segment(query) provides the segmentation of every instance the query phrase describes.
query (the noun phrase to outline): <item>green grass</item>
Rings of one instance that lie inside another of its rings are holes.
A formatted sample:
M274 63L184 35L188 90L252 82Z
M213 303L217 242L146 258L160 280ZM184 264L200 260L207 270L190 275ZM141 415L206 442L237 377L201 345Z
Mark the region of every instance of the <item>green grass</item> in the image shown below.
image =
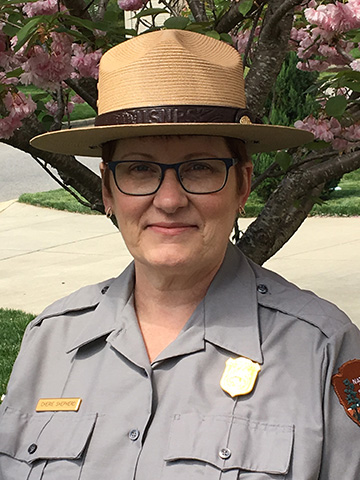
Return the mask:
M320 204L315 204L310 213L311 216L360 216L360 169L357 170L344 175L339 184L340 190L333 191L330 196L329 199ZM254 190L254 192L252 192L246 205L246 217L256 217L260 212L263 206L262 202Z
M76 120L80 120L94 117L97 113L86 103L81 104L75 104L73 112L70 115L70 120L72 121ZM27 95L33 95L37 102L37 96L47 93L33 85L25 86L22 85L17 88ZM47 95L40 99L44 104L52 99L51 95ZM63 121L66 122L68 118L64 117Z
M90 214L100 214L100 212L95 211L79 203L71 194L64 190L65 189L60 188L60 189L44 192L40 192L32 194L28 193L22 194L19 198L19 202L24 203L30 204L36 206L51 208L59 210L65 210L71 212Z
M13 365L19 350L24 331L27 325L36 316L17 310L4 309L0 308L0 377L0 398L5 392L6 388Z

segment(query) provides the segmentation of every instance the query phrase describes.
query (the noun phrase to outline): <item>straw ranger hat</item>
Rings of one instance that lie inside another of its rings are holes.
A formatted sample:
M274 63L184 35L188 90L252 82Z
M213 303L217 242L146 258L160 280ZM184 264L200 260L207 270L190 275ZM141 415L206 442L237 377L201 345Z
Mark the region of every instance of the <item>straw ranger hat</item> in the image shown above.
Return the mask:
M312 133L288 127L258 124L246 107L242 62L239 54L232 46L205 35L183 30L160 30L135 37L116 46L104 54L100 62L98 89L98 114L94 126L50 132L31 139L31 146L56 153L101 157L101 145L109 141L124 138L157 135L202 135L232 137L241 139L245 142L249 153L270 151L297 146L312 141Z

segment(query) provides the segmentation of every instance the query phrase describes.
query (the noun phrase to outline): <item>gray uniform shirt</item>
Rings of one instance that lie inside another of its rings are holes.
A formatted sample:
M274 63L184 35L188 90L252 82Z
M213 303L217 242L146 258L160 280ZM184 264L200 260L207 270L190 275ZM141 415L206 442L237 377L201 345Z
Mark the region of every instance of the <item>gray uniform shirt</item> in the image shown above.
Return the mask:
M0 480L7 480L221 480L326 480L355 480L360 478L360 428L346 413L331 385L331 378L344 363L360 356L360 332L335 306L299 289L278 276L251 263L235 247L229 246L224 262L204 298L178 337L150 365L133 308L133 265L116 279L94 286L86 287L49 307L28 326L0 413ZM232 397L219 386L228 358L246 357L259 364L261 369L253 389L249 394ZM83 399L78 411L35 412L39 398L74 398Z

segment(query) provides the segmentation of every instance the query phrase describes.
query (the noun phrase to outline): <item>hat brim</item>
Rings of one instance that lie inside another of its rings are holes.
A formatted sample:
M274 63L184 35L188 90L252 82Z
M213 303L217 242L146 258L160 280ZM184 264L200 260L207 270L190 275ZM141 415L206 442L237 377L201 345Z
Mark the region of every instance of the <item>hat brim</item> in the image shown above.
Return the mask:
M101 157L101 145L110 141L126 138L163 135L195 135L214 136L238 138L244 141L249 154L279 150L299 146L310 142L314 138L312 133L291 127L254 124L243 124L233 123L229 124L219 123L151 123L149 124L133 124L86 127L49 132L35 137L29 142L33 147L50 152L71 155L94 157Z

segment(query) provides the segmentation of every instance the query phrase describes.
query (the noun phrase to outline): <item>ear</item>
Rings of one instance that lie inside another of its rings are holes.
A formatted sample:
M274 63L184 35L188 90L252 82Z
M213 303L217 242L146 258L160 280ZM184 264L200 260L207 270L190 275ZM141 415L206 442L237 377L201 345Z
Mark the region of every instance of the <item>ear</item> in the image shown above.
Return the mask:
M113 203L113 196L111 191L110 182L110 172L108 168L104 162L101 162L99 166L102 180L102 195L103 203L105 208L105 212L109 207L112 207Z
M242 168L243 176L243 181L239 195L239 206L244 207L245 204L251 192L251 185L253 170L253 165L251 161L247 161Z

